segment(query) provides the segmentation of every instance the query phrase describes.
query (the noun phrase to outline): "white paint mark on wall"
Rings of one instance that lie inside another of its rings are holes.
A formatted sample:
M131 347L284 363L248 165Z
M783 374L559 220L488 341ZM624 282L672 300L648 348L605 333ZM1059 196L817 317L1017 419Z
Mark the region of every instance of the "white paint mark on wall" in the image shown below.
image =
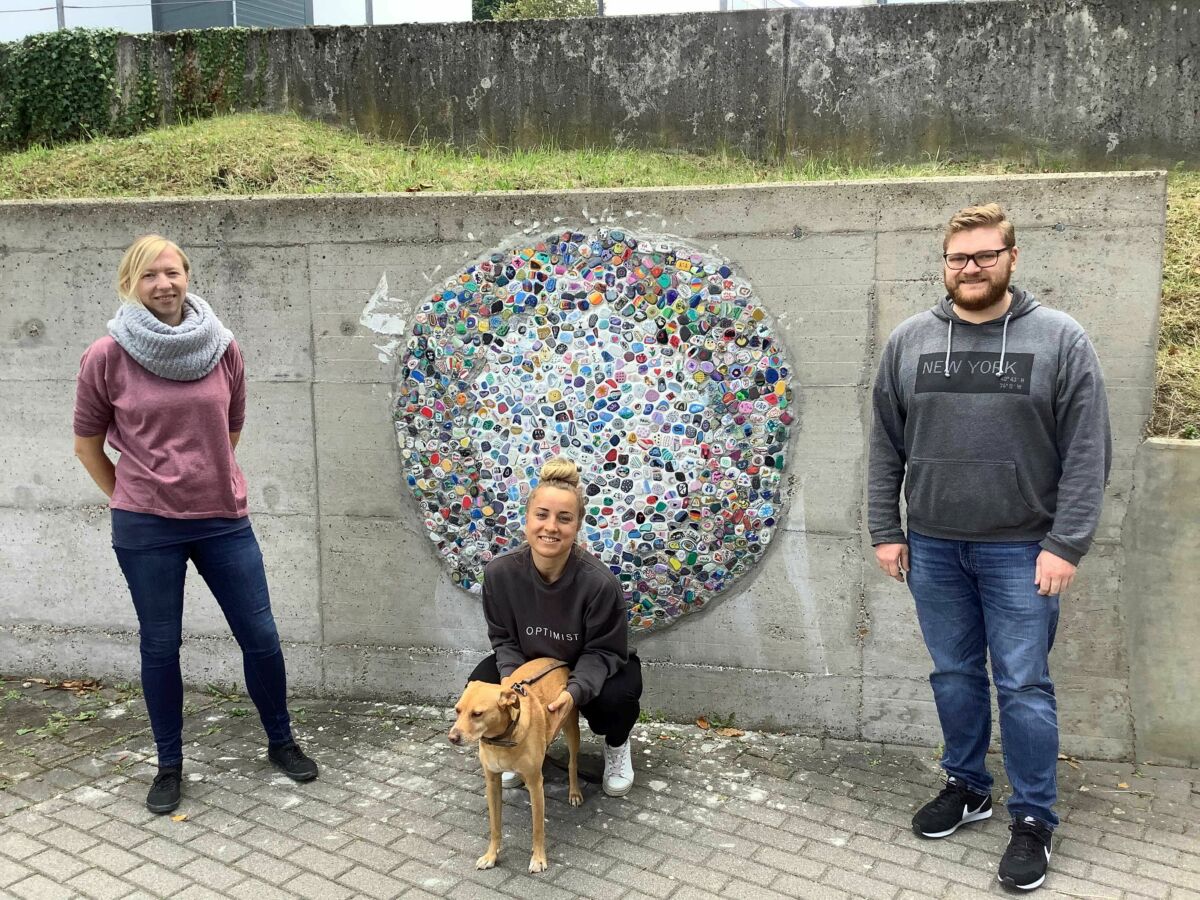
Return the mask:
M360 316L360 324L379 335L404 335L406 323L401 314L401 301L388 296L389 289L386 272L381 275L376 288L369 299Z

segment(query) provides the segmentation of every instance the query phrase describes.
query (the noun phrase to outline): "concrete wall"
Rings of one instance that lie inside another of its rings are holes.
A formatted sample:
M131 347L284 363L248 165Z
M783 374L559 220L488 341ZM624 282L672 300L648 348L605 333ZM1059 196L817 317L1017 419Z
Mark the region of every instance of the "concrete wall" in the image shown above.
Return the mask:
M728 148L755 156L781 156L796 151L836 151L890 159L952 154L1007 155L1042 151L1102 163L1112 157L1140 156L1164 162L1200 159L1200 4L1193 0L1006 0L998 2L920 4L580 20L273 31L252 39L243 94L264 109L287 110L402 140L412 137L467 146L639 146L696 150ZM157 38L159 77L169 83L182 37ZM139 77L130 42L122 56L127 85ZM169 106L164 121L177 121ZM165 83L160 96L174 96Z
M1197 648L1200 635L1200 605L1197 601L1197 586L1200 582L1200 520L1195 505L1200 496L1200 442L1152 438L1139 448L1136 461L1133 503L1126 523L1126 568L1121 590L1128 623L1131 698L1136 727L1137 758L1167 764L1200 766L1200 653Z
M111 552L107 519L96 490L70 455L73 380L80 353L102 330L115 305L110 283L122 248L138 233L162 229L190 250L195 285L239 336L251 380L249 416L240 452L295 689L343 695L450 697L487 645L478 599L450 585L401 485L399 455L389 416L390 367L379 361L381 338L360 325L359 318L383 271L401 308L410 308L459 265L534 223L615 219L629 229L673 233L733 260L774 318L794 366L800 419L789 455L790 511L757 571L721 603L639 643L648 668L646 706L680 717L736 713L738 723L853 738L937 744L939 735L926 677L929 666L907 591L876 571L862 527L868 394L880 346L894 325L940 296L940 223L963 204L1001 197L1019 225L1024 286L1081 319L1093 336L1107 372L1116 442L1114 471L1098 540L1064 609L1055 662L1068 752L1126 758L1134 750L1129 654L1120 590L1124 530L1137 448L1151 401L1166 187L1162 174L1140 174L529 194L431 195L138 202L0 203L0 404L8 413L0 448L0 670L130 676L137 672L135 618ZM239 660L214 603L193 583L187 613L186 671L193 682L240 679Z

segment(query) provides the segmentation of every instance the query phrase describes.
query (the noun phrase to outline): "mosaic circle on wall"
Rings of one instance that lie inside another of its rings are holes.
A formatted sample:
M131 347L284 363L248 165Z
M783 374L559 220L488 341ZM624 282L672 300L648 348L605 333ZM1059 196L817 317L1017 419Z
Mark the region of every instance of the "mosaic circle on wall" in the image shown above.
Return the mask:
M793 414L789 364L750 285L725 261L671 238L602 227L525 239L493 252L446 281L418 310L399 364L393 410L407 483L424 512L424 525L459 586L478 592L486 562L523 542L523 507L543 462L558 454L579 464L587 503L579 540L616 573L626 593L632 632L662 627L710 603L759 560L782 516L781 483Z

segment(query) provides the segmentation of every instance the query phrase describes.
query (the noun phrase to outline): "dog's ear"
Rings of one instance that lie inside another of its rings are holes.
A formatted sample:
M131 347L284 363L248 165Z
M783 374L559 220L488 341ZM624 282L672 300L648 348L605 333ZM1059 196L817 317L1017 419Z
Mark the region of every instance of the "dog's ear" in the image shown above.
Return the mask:
M500 692L498 700L498 704L499 708L504 709L514 707L519 705L519 698L515 691L510 688L503 688Z

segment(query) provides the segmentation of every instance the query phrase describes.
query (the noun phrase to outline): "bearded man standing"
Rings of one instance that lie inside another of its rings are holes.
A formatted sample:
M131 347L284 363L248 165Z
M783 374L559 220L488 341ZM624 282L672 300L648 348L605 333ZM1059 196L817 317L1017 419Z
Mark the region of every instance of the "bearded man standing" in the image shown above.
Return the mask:
M891 577L908 583L934 669L930 677L944 740L945 788L914 815L913 829L922 838L944 838L962 825L992 816L992 779L984 763L992 732L986 660L990 654L998 699L1004 763L1013 790L1006 807L1012 819L1010 841L997 870L1001 883L1028 891L1043 884L1056 825L1058 734L1056 702L1048 661L1058 621L1059 594L1069 586L1097 528L1112 453L1107 402L1097 354L1082 327L1068 315L1048 309L1010 281L1019 261L1014 227L997 203L963 209L950 219L943 242L947 296L936 306L901 323L886 343L874 389L869 471L869 529L879 567ZM899 496L902 481L907 505L907 537L900 521Z

